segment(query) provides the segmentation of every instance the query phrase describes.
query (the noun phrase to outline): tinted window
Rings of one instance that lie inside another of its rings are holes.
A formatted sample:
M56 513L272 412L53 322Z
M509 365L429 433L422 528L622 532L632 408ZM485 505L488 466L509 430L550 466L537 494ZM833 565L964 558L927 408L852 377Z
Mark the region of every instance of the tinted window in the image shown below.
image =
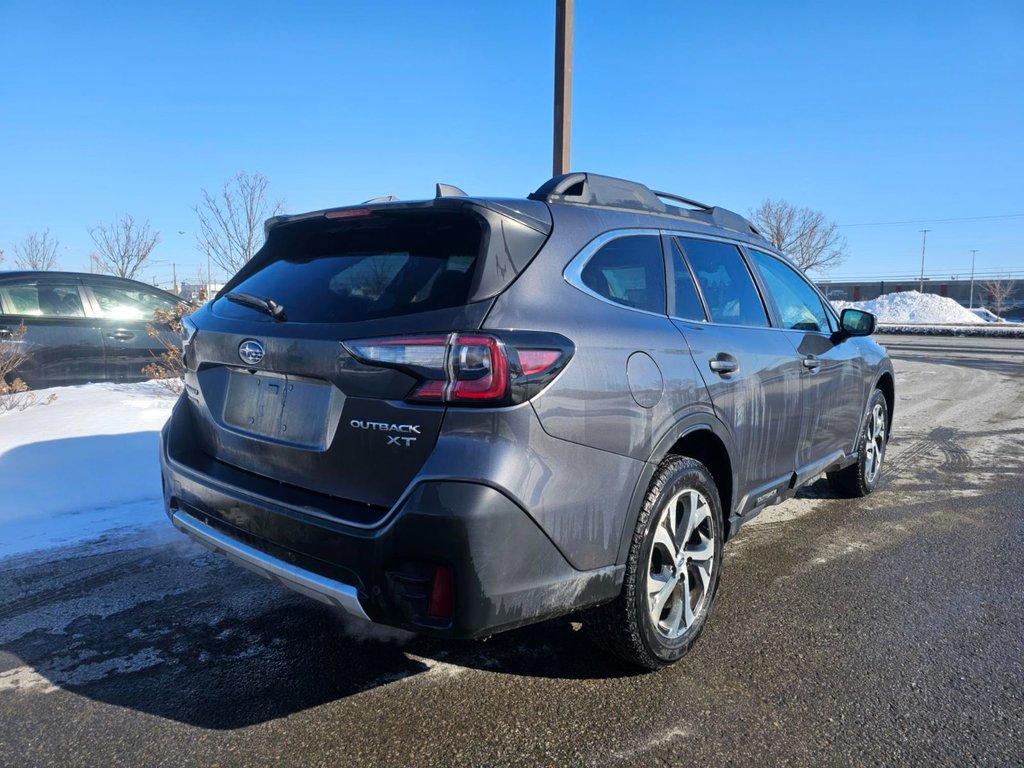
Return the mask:
M465 305L481 246L482 230L476 219L463 213L376 215L342 224L314 222L306 226L295 225L268 245L270 260L262 269L239 283L233 290L275 300L284 307L289 321L338 323L416 313ZM231 314L255 311L222 300L218 301L218 310Z
M156 310L173 311L177 303L174 299L164 294L133 286L123 287L110 284L89 284L98 305L101 317L124 320L152 320Z
M699 321L706 321L706 316L690 272L677 243L673 240L672 250L673 254L675 301L674 316L684 319Z
M765 310L750 273L738 250L735 246L720 242L685 238L681 238L680 242L697 279L712 321L718 323L764 327L769 325Z
M806 331L829 332L830 326L819 296L809 284L792 268L780 260L752 249L751 254L781 315L783 328Z
M27 281L23 283L8 283L0 286L0 304L6 314L39 316L84 317L85 314L77 285L70 283L63 284L59 283Z
M590 258L582 272L582 279L585 285L598 294L618 304L661 314L665 314L665 290L664 267L659 236L623 236L607 243Z

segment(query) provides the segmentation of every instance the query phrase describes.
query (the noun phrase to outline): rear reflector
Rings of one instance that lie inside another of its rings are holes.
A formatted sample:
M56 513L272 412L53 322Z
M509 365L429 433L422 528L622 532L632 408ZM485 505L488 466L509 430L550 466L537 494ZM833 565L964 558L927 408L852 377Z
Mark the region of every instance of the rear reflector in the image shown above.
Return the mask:
M435 618L451 618L453 614L453 596L452 571L449 566L437 566L434 572L431 595L428 610L428 616Z

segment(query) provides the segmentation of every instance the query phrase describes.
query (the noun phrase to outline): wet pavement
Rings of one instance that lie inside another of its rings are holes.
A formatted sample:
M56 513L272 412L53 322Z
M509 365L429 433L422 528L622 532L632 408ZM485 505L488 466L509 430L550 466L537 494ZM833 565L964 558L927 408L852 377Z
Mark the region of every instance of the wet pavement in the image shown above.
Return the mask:
M487 642L442 643L352 624L314 603L244 572L162 526L137 536L0 562L0 765L108 766L169 765L674 765L686 763L762 765L1024 764L1024 341L880 337L892 350L898 374L896 420L882 487L866 500L835 499L822 480L748 524L727 549L715 612L697 646L680 664L656 674L639 674L600 654L572 617L496 636Z

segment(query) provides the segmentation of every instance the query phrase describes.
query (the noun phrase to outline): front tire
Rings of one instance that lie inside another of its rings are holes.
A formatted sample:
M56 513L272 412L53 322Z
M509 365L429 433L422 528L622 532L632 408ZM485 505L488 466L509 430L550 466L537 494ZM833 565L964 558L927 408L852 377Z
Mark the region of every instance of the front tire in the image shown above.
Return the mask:
M583 623L588 632L598 644L631 664L654 670L672 664L686 654L697 640L708 618L717 590L721 565L723 536L721 503L713 477L702 463L688 458L669 456L661 464L653 477L638 518L627 561L622 594L612 603L593 609Z
M869 400L864 423L858 443L858 457L855 463L841 470L827 473L826 476L832 490L845 497L863 497L872 492L877 486L881 476L881 471L888 439L888 406L883 393L876 388Z

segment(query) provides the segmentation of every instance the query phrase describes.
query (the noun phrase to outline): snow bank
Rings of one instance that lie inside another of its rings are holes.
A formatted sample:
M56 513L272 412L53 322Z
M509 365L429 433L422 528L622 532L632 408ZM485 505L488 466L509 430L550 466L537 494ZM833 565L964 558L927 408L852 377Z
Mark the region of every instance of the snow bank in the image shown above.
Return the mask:
M880 324L923 323L928 324L955 324L966 325L985 324L984 320L976 316L953 299L932 294L923 294L916 291L909 291L882 295L874 300L857 302L832 301L837 310L850 307L873 313Z
M37 391L41 401L52 392L58 396L54 402L0 415L0 557L72 542L113 532L129 532L164 522L158 460L159 432L169 415L175 398L155 382L128 385L94 384Z

